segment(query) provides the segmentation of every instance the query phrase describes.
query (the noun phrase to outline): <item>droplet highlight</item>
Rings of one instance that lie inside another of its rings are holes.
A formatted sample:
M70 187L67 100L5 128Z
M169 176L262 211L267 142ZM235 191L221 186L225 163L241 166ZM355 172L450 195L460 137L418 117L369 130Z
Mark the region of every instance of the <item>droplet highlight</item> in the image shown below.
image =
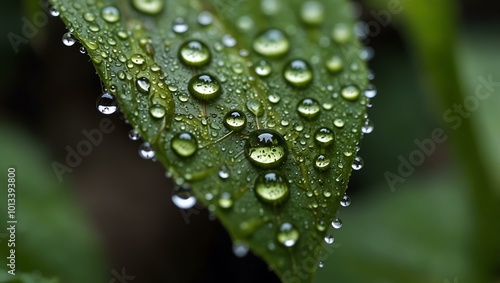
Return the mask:
M206 74L203 74L194 76L190 81L189 80L188 89L192 96L198 99L202 100L206 100L206 101L214 99L220 96L222 92L222 88L219 82L214 76Z
M309 119L313 119L317 117L320 113L321 107L319 103L314 99L310 98L306 98L299 102L299 103L297 107L297 110L300 115L304 118Z
M313 76L312 69L306 61L300 59L296 59L288 63L284 70L283 74L286 81L291 85L295 87L301 88L305 87L311 83Z
M254 186L254 191L257 197L262 201L269 204L278 205L284 202L288 198L290 191L287 180L282 176L278 173L274 171L270 171L260 175L257 179Z
M287 146L283 137L276 131L268 129L260 129L252 132L247 140L245 144L245 155L252 164L262 168L274 168L279 166L286 160L287 152Z
M210 61L211 55L209 50L207 46L203 43L197 40L188 41L181 46L179 53L180 58L183 63L189 66L193 66L198 67L206 65Z
M288 39L284 33L280 30L276 29L269 29L257 36L253 43L253 49L259 54L263 56L272 57L277 57L283 55L288 52L290 47L290 43Z
M236 131L240 131L245 128L247 121L247 119L244 113L238 110L232 110L227 113L224 118L224 124L229 130Z
M195 154L198 148L198 143L195 137L190 133L186 132L182 132L175 135L172 139L171 143L171 147L176 154L182 157L189 157Z

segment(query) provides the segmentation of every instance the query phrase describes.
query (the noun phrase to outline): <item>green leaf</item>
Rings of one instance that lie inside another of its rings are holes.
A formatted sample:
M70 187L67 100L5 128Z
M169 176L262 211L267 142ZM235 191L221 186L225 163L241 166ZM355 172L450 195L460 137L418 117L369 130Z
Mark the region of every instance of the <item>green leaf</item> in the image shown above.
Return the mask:
M364 61L360 57L360 46L355 34L348 4L345 0L307 2L301 1L172 1L150 0L116 1L83 1L53 0L69 30L85 47L104 85L117 99L121 110L130 123L155 150L155 158L162 162L179 186L188 184L201 202L214 212L229 231L234 241L247 245L260 256L287 282L310 282L320 257L325 236L345 192L365 119L367 99L363 92L367 86L367 74Z

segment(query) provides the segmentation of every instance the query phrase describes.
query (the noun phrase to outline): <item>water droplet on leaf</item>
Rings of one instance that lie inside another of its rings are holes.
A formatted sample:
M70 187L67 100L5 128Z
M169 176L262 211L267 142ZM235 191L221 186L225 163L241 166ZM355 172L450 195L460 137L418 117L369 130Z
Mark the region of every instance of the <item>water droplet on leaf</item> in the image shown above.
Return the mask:
M243 112L242 112L238 110L232 110L227 113L224 118L224 125L229 129L235 131L239 131L245 128L247 120L247 119Z
M196 98L202 100L211 100L217 98L222 93L222 89L218 81L214 76L206 74L200 74L202 75L197 75L191 78L188 85L188 89L191 94Z
M287 146L285 141L279 133L273 130L267 129L260 129L252 132L247 140L245 144L245 156L255 165L262 168L273 168L281 165L286 160L287 152Z
M141 137L139 132L135 129L132 129L130 130L128 135L130 139L135 141L136 140L140 139L140 137Z
M284 33L280 30L276 29L269 29L257 36L253 43L253 49L261 55L269 57L277 57L283 55L288 52L290 47L290 43L288 39Z
M174 190L174 194L172 196L172 201L178 208L183 209L189 209L193 207L196 203L196 198L193 193L191 189L188 185L185 184L181 186L177 186Z
M336 229L340 229L342 226L343 225L341 219L337 218L335 218L332 222L332 227Z
M322 171L326 170L330 167L331 161L328 157L322 154L319 154L315 159L314 164L315 168Z
M149 79L145 77L141 77L136 80L136 86L139 92L146 94L148 94L150 89L151 84L150 83Z
M325 243L330 244L331 244L335 241L334 240L333 236L329 235L326 235L324 239Z
M277 234L277 238L278 242L286 247L291 247L295 245L299 238L299 233L297 229L291 224L287 222L286 222L281 225Z
M151 159L155 156L155 152L153 146L148 142L143 142L139 147L139 156L144 159Z
M73 46L75 44L76 40L71 33L67 32L68 33L63 34L62 39L63 44L66 46Z
M110 93L106 92L99 96L96 102L96 104L98 111L102 113L107 115L112 114L116 112L118 108L118 104L116 99L114 95Z
M354 159L352 166L352 169L357 170L363 169L362 168L364 164L364 161L363 160L360 156L356 156Z
M345 195L344 195L341 200L340 202L341 206L346 207L350 205L351 204L351 200L349 196Z
M193 66L197 66L197 67L206 65L210 60L211 56L208 47L200 41L196 40L192 40L183 44L180 49L179 54L181 59L186 65Z
M342 97L348 100L354 100L358 98L360 93L359 89L355 86L347 86L342 89L341 92Z
M321 108L319 103L315 100L310 98L306 98L299 102L299 103L297 107L297 110L301 116L308 119L312 119L318 116Z
M161 12L164 6L165 1L163 0L132 0L132 4L134 8L138 10L140 12L151 15L155 15Z
M188 157L191 156L196 153L196 152L198 148L198 144L196 138L190 133L186 132L182 132L177 134L173 137L171 142L171 146L174 152L180 156L184 157Z
M278 173L274 171L268 171L268 172L261 174L257 179L255 183L254 188L255 193L260 200L266 203L277 205L283 203L288 197L290 191L287 180L282 176Z
M313 77L312 69L306 61L300 59L296 59L288 63L284 70L283 74L286 81L293 86L301 88L306 86L312 81Z
M325 127L322 127L315 132L314 138L317 144L323 147L327 147L333 144L334 140L334 135L333 131Z
M108 7L104 7L101 11L101 17L106 21L110 23L114 23L120 20L120 13L119 9L113 6L106 6Z

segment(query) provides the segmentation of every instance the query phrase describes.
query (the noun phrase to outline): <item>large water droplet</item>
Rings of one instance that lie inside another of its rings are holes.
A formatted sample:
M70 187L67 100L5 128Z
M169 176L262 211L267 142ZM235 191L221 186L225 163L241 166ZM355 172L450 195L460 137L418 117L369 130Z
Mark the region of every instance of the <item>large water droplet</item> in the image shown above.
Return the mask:
M335 218L332 222L332 227L336 229L340 229L342 226L343 225L341 219L337 218Z
M260 129L252 132L247 140L245 144L245 153L248 159L255 165L264 168L273 168L279 166L285 161L287 154L287 146L285 141L279 133L273 130L267 129Z
M165 1L163 0L132 0L132 4L134 8L143 13L151 15L155 15L161 12L164 6Z
M56 17L58 17L60 14L59 10L55 7L53 5L50 9L50 11L49 11L51 16Z
M197 75L191 78L188 85L189 92L196 98L202 100L211 100L216 98L221 95L222 89L218 81L214 76L206 74L200 74L202 75Z
M346 207L350 205L351 204L351 200L349 196L345 195L344 195L341 200L340 202L341 206Z
M290 47L290 43L288 39L284 33L280 30L276 29L270 29L265 31L256 37L253 43L253 49L261 55L271 57L275 57L283 55L288 52Z
M328 244L332 244L334 241L334 237L331 235L326 235L324 239L325 243Z
M352 168L352 169L357 170L363 169L362 168L364 164L364 161L363 160L360 156L356 156L353 161Z
M205 65L209 62L211 57L210 52L206 45L201 42L197 40L192 40L183 44L180 49L179 54L181 59L186 65L193 66L197 66L197 67Z
M374 128L374 126L372 122L368 119L367 119L361 129L364 134L368 134L372 132Z
M255 193L260 200L267 203L275 205L281 204L288 198L290 190L286 179L278 173L273 171L269 171L262 174L257 178L254 188Z
M317 25L321 24L324 20L324 9L323 5L319 2L315 1L308 1L304 3L303 4L301 8L301 17L304 22L305 23L309 25Z
M152 106L151 106L149 110L150 114L155 118L160 119L164 117L166 113L166 109L161 105L160 104L156 104Z
M139 147L139 156L144 159L151 159L155 156L155 152L153 146L148 142L143 142Z
M177 134L173 137L171 142L171 146L174 152L180 156L184 157L188 157L191 156L196 153L196 152L198 148L198 144L196 138L190 133L186 132L182 132Z
M120 13L119 9L113 6L106 6L108 7L104 7L101 11L101 17L106 21L110 23L114 23L120 20Z
M267 76L272 72L272 68L270 64L266 61L264 60L260 60L255 66L254 71L255 69L256 74L262 77L266 77Z
M150 83L149 79L145 77L141 77L136 80L136 86L139 92L146 94L148 94L150 89L151 84Z
M298 87L305 87L312 81L313 77L312 69L306 61L300 59L296 59L288 63L284 70L283 74L286 81L293 86Z
M227 113L224 118L224 125L229 129L235 131L239 131L245 128L247 120L247 119L244 113L238 110L232 110Z
M328 169L330 167L331 161L326 155L321 154L317 156L314 161L314 167L319 170L323 171Z
M291 224L287 222L286 222L281 225L277 234L277 239L279 243L287 247L291 247L295 245L299 238L299 233L297 229Z
M193 207L196 203L196 198L188 185L185 184L181 186L177 186L174 190L174 194L172 196L172 200L173 202L178 208L183 209L189 209Z
M66 46L73 46L75 44L76 40L70 32L66 32L68 33L63 34L62 39L63 44Z
M359 89L355 86L351 85L352 86L347 86L342 89L341 92L342 97L348 100L354 100L358 98L360 94L360 93Z
M315 132L314 138L318 145L325 147L327 147L334 143L334 135L333 131L325 127L322 127Z
M96 102L96 106L99 112L100 112L107 115L112 114L116 112L118 108L118 104L116 99L114 95L110 93L106 92L99 96Z
M310 98L306 98L299 102L299 103L297 107L297 110L301 116L308 119L312 119L318 116L321 108L319 103L315 100Z

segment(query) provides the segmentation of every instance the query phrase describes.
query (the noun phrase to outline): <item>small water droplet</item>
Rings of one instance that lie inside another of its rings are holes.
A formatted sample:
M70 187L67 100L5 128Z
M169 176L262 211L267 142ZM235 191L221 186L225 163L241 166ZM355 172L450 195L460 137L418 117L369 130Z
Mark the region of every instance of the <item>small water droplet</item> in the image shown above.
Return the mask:
M191 189L188 185L184 184L180 186L178 186L174 189L174 193L172 196L172 201L178 208L183 209L189 209L193 207L196 203L196 198L193 193Z
M81 54L86 54L87 52L84 46L80 46L79 50Z
M322 171L326 170L330 167L331 161L326 155L320 154L315 158L314 165L315 168Z
M279 133L273 130L267 129L259 129L251 132L249 137L246 141L245 146L245 156L255 165L264 168L272 168L280 166L286 159L287 153L287 146L285 141Z
M136 86L139 92L146 94L148 94L150 90L150 86L151 86L149 79L145 77L141 77L136 80Z
M343 67L343 63L342 59L338 56L334 55L335 56L330 57L325 63L327 69L332 73L337 73L341 71Z
M229 178L230 175L226 166L222 166L219 171L218 174L220 178L224 180Z
M59 10L54 6L53 5L50 9L50 11L49 11L51 16L56 17L58 17L60 14Z
M351 204L351 200L349 196L345 195L344 195L341 200L340 202L341 206L346 207L350 205Z
M258 101L253 100L249 100L246 104L247 109L254 115L258 117L262 116L264 113L263 104Z
M300 59L296 59L288 63L284 70L283 74L286 81L293 86L298 87L305 87L312 81L313 77L312 69L306 61Z
M114 95L110 93L106 92L99 96L96 102L96 106L99 112L100 112L107 115L115 113L118 109L118 104L116 99Z
M330 235L326 235L324 239L325 243L330 244L332 244L334 241L334 237Z
M198 148L198 144L196 138L190 133L186 132L182 132L175 135L172 139L171 143L171 147L176 154L183 157L187 157L191 156L196 153L196 152Z
M62 39L63 44L66 46L73 46L75 44L76 40L70 32L66 32L68 33L63 34Z
M344 44L350 40L353 34L353 31L349 28L348 24L340 23L336 25L335 26L332 32L332 36L333 40L340 44Z
M376 96L377 92L376 86L372 84L368 84L368 85L364 91L364 95L368 98L372 98Z
M362 169L363 165L364 165L364 161L363 160L360 156L356 156L354 159L352 166L353 171L354 170L358 170Z
M337 128L341 128L343 127L345 123L342 119L338 118L334 120L334 124Z
M185 22L183 18L176 18L173 23L172 28L172 30L176 33L180 34L184 33L189 29L189 25Z
M188 89L191 94L196 98L202 100L211 100L216 98L221 95L222 89L218 81L214 76L206 74L201 74L195 76L191 78L188 85Z
M299 103L297 107L297 110L301 116L308 119L312 119L318 116L321 108L319 103L315 100L311 98L306 98L299 102Z
M233 47L235 46L237 42L236 39L229 34L226 34L222 36L222 40L221 40L224 46L229 47Z
M334 135L333 131L325 127L321 127L323 128L319 128L315 133L314 138L317 144L323 147L327 147L333 144L334 140Z
M360 94L360 93L359 89L355 86L351 85L351 86L344 87L341 91L341 96L348 100L354 100L358 98Z
M255 69L256 74L262 77L266 77L267 76L272 72L272 68L270 64L266 61L264 60L260 60L255 66L254 71Z
M211 24L213 20L213 16L210 12L206 11L202 11L198 16L198 18L197 19L199 24L203 26L207 26Z
M280 30L276 29L269 29L257 36L253 43L253 49L261 55L269 57L277 57L283 55L288 52L290 47L290 43L288 39L284 33Z
M248 244L247 246L246 244L239 242L233 244L233 251L234 255L240 258L241 258L247 255L249 250Z
M342 226L343 225L341 219L337 218L335 218L332 222L332 227L336 229L340 229Z
M238 110L232 110L227 113L224 118L224 124L229 130L236 131L240 131L245 128L247 120L247 119L244 113Z
M139 131L135 129L132 129L130 130L128 135L130 139L135 141L136 140L140 139L141 136L140 135Z
M101 17L106 21L110 23L114 23L119 21L121 16L118 8L113 6L106 6L108 7L104 7L101 11Z
M153 146L148 142L143 142L139 147L139 156L144 159L151 159L155 156L155 152Z
M224 209L228 209L232 207L233 205L233 200L231 194L228 192L224 192L219 196L218 203L219 207L220 207Z
M208 47L203 43L197 40L190 40L183 44L180 48L179 55L181 59L186 65L193 66L197 66L197 67L206 65L210 60L211 56Z
M282 203L288 198L290 190L286 179L278 173L274 171L268 171L268 172L261 174L257 179L255 183L254 188L255 193L260 200L266 203L277 205Z
M367 119L361 129L364 134L368 134L372 132L374 128L374 126L372 122L368 119Z
M319 261L318 265L320 267L318 268L323 268L324 266L325 265L323 261Z
M286 247L291 247L295 245L299 238L299 233L297 229L291 224L287 222L286 222L282 224L281 225L277 234L277 240L278 242Z
M132 0L132 4L134 8L143 13L151 15L155 15L161 12L164 6L165 1L163 0Z
M304 2L301 8L301 17L304 22L305 23L309 25L317 25L321 24L324 20L324 9L323 5L319 2L315 1L306 1L308 2Z
M150 114L155 118L160 119L164 117L166 113L166 109L161 105L160 104L156 104L152 106L151 106L149 110Z

